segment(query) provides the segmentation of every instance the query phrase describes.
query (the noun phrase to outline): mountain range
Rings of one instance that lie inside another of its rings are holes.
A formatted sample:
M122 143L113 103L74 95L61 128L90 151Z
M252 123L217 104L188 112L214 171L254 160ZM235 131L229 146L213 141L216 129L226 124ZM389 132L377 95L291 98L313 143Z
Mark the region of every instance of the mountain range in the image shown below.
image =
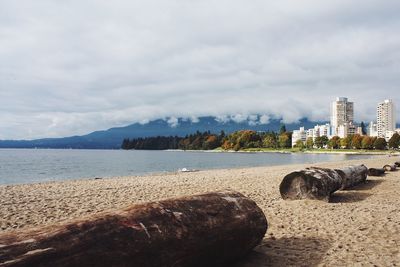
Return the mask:
M111 128L107 130L93 132L86 135L65 137L61 138L47 138L32 140L0 140L0 148L46 148L99 149L119 149L124 138L132 138L158 136L183 136L200 131L200 132L209 131L213 133L218 133L223 130L227 134L239 130L247 129L259 131L279 131L282 124L281 120L270 120L268 124L261 124L257 121L251 121L247 120L239 122L231 119L222 121L216 117L206 116L193 121L182 118L177 119L172 125L167 119L159 119L151 121L145 124L135 123L127 126ZM311 128L318 124L323 124L327 122L313 122L305 118L296 123L286 124L287 130L298 129L301 125L307 128Z

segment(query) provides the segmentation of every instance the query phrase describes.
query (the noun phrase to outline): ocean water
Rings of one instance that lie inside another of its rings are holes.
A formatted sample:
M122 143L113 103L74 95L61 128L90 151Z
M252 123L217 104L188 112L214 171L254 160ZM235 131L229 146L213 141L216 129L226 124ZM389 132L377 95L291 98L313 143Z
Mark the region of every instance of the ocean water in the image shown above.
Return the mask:
M27 149L0 149L0 184L17 184L85 178L92 179L96 177L106 178L116 176L139 175L155 173L172 172L182 168L203 170L208 169L233 168L259 166L266 166L321 162L328 161L336 161L367 158L372 156L365 155L324 154L278 153L212 153L208 152L176 151L96 150Z

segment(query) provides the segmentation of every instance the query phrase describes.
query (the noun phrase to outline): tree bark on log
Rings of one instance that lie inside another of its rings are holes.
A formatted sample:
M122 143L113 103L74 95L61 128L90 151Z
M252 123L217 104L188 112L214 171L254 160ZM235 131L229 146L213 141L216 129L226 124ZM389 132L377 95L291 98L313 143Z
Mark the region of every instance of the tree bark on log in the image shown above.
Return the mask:
M262 241L267 229L267 221L264 214L255 202L234 191L217 192L160 201L133 206L123 210L99 214L80 220L55 225L41 229L29 230L6 233L0 235L0 266L134 266L140 267L155 266L220 266L229 263L246 254Z
M307 168L304 170L296 171L289 174L284 177L280 185L280 192L283 199L315 199L329 201L331 194L336 191L342 189L347 189L365 181L367 177L368 169L365 165L359 165L357 166L352 166L341 169L330 169L314 167Z
M369 168L368 171L368 176L381 176L385 173L385 169L383 168Z
M394 164L388 164L383 167L386 171L395 171L397 168L398 167Z

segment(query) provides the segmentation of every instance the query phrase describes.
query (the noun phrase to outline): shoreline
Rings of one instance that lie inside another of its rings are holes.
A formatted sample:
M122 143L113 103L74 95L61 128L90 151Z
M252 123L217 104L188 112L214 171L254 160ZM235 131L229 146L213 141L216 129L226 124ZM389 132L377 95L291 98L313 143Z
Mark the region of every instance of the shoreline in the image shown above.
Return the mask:
M389 150L385 151L374 151L362 150L358 151L354 150L331 150L327 149L315 150L303 150L305 151L297 150L290 150L292 149L284 150L255 149L245 150L241 150L237 151L233 150L222 150L218 149L210 150L193 150L171 149L165 150L159 150L157 151L178 152L193 152L216 153L270 153L291 154L289 153L298 154L339 154L362 155L385 155L400 156L400 151L393 151ZM150 149L146 151L151 151Z
M203 170L198 172L185 172L156 175L118 177L95 180L75 180L6 186L0 186L0 233L48 225L67 220L72 220L100 212L123 208L129 205L169 198L228 189L238 191L254 200L266 215L269 226L263 241L250 256L234 267L283 266L316 265L347 266L356 264L388 266L400 262L400 254L398 246L400 242L400 197L398 193L400 189L400 171L387 173L384 177L368 177L367 183L348 190L335 192L330 203L308 200L286 201L281 198L279 192L279 184L285 175L295 170L311 166L338 168L364 163L368 167L381 167L385 164L398 161L400 157L379 156L369 159L364 159L330 162L230 169Z
M188 150L178 149L152 150L132 150L137 151L154 151L177 152L187 152L222 153L270 153L291 154L289 153L298 154L340 154L363 155L387 155L400 156L400 151L386 150L367 150L359 149L361 150L349 149L324 149L302 150L298 150L294 148L290 149L270 149L260 148L237 150L239 151L231 150L223 150L218 148L211 150L194 150L186 149ZM130 150L118 149L87 149L65 148L0 148L0 150L74 150L103 151L130 151Z

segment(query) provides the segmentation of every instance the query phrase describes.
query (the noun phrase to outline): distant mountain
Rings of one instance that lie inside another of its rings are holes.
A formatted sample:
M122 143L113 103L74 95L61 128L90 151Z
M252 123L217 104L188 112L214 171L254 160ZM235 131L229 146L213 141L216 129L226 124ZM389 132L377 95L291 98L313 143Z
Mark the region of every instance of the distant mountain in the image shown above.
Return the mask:
M214 117L201 117L195 122L181 118L176 121L172 127L168 121L161 119L155 120L145 124L136 123L123 127L117 127L102 131L96 131L86 135L60 138L50 138L31 140L0 140L0 148L63 148L86 149L119 149L124 138L131 138L157 136L183 136L200 131L209 131L213 133L218 133L222 130L228 133L243 129L249 129L259 131L276 131L280 130L281 120L272 120L267 124L258 124L253 121L236 122L232 120L222 121L218 120ZM297 129L301 126L308 128L314 127L317 123L321 124L326 122L313 122L303 118L299 123L286 124L287 130Z

